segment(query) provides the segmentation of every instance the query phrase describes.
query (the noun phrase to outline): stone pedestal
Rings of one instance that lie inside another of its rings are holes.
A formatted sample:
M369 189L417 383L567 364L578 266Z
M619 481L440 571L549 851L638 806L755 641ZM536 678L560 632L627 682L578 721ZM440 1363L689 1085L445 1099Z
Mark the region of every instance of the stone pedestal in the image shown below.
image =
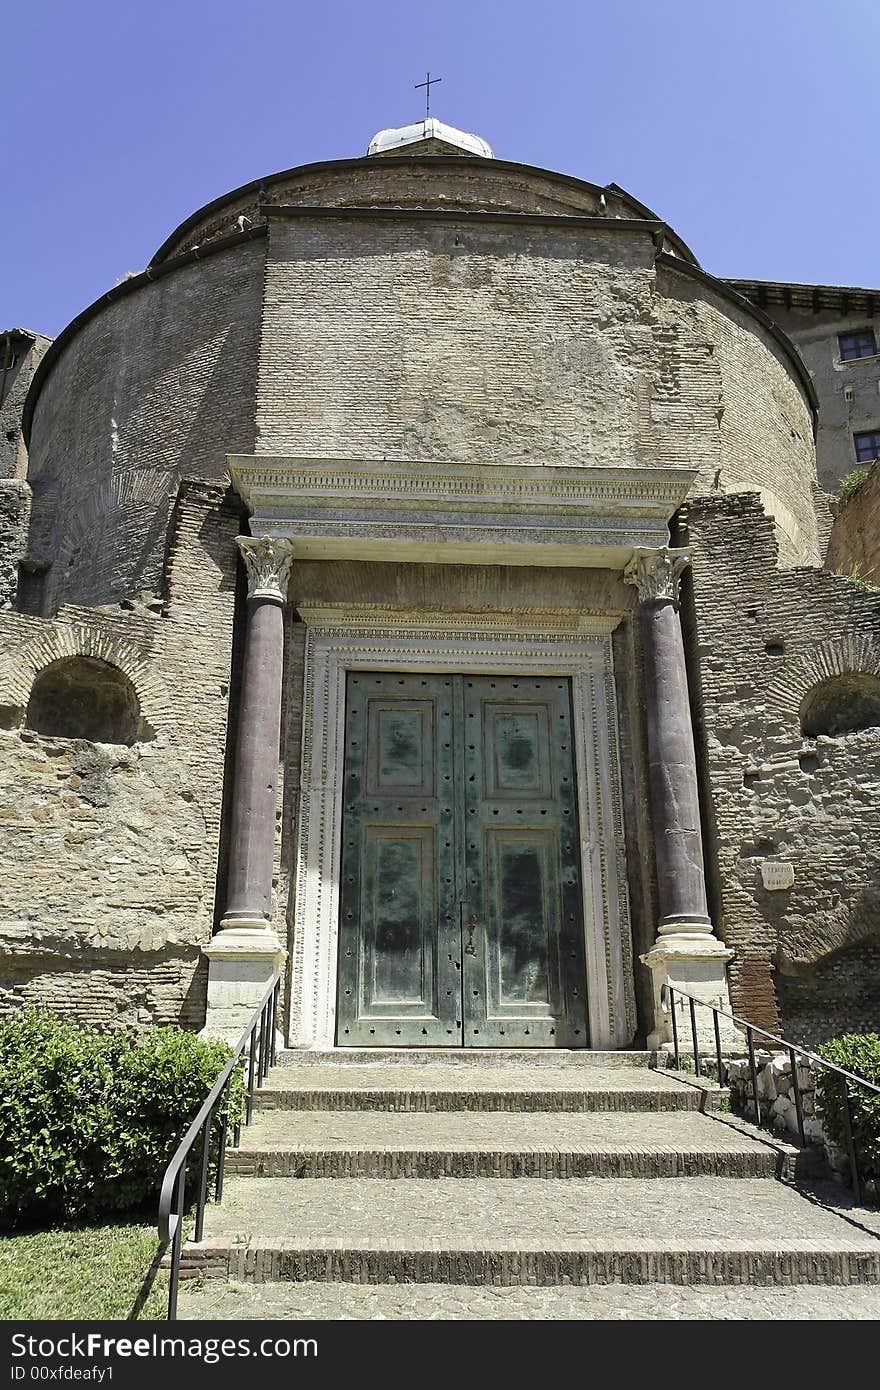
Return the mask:
M689 561L688 551L665 548L658 550L637 550L623 577L639 590L647 704L649 787L654 839L659 915L656 943L641 959L653 974L654 1028L647 1039L650 1048L672 1046L671 1019L661 1000L665 983L730 1012L726 967L733 954L714 934L707 904L696 763L683 642L678 606L680 576ZM710 1010L696 1008L698 1045L715 1048L714 1027ZM731 1021L722 1018L722 1044L739 1051L744 1041ZM690 1017L683 1012L679 1019L679 1038L685 1048L691 1041Z
M292 553L290 541L240 537L237 541L248 571L247 624L239 725L234 775L227 905L219 930L204 951L209 960L208 1002L204 1034L234 1042L242 1034L286 954L270 921L275 837L284 640L283 612Z

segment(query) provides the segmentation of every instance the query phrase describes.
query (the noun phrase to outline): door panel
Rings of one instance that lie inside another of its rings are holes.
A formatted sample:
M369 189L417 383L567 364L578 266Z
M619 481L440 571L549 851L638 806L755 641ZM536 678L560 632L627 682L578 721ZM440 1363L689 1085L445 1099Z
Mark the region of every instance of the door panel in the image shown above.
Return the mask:
M558 677L520 678L464 677L466 876L467 920L477 922L472 936L477 953L464 955L464 1044L482 1046L587 1046L582 900L579 865L579 842L569 680Z
M453 826L452 678L351 672L347 681L346 748L340 905L340 939L337 1041L349 1045L457 1045L461 1042L460 985L460 912L456 878Z
M407 675L363 672L348 675L340 928L339 1043L353 1045L587 1046L583 929L569 681L558 677L518 678Z

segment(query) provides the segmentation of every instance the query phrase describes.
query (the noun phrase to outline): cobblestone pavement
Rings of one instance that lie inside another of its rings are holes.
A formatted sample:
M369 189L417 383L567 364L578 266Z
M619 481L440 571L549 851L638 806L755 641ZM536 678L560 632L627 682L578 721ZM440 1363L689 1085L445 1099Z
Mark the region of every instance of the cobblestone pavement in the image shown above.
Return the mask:
M577 1240L610 1244L629 1241L690 1245L703 1249L737 1246L791 1248L801 1242L846 1250L870 1248L876 1254L874 1217L850 1210L844 1192L834 1184L812 1184L808 1195L774 1179L709 1177L637 1179L597 1178L540 1181L533 1179L450 1178L433 1180L242 1178L229 1179L222 1207L207 1208L205 1236L274 1241L312 1239L385 1245L400 1242L474 1248L501 1243L522 1247Z
M351 1320L830 1320L874 1320L880 1318L880 1290L866 1286L822 1287L807 1285L767 1288L660 1285L596 1285L585 1287L478 1287L434 1284L372 1285L316 1282L297 1284L226 1285L218 1281L204 1281L202 1289L181 1286L179 1316L184 1319Z

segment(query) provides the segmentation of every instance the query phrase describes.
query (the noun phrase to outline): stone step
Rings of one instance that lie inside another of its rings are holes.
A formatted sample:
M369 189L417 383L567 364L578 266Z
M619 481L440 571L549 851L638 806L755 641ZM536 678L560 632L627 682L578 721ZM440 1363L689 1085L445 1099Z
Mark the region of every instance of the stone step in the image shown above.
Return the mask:
M808 1197L785 1184L764 1179L694 1178L539 1181L466 1178L452 1182L301 1179L297 1184L271 1177L260 1182L231 1177L222 1206L208 1208L204 1241L184 1246L181 1272L250 1283L287 1280L368 1283L411 1282L473 1285L648 1284L700 1285L869 1284L880 1280L880 1239L858 1219L846 1220L829 1203L846 1203L835 1185L817 1186Z
M262 1178L553 1178L619 1177L652 1178L716 1175L730 1177L775 1177L783 1162L783 1150L771 1141L756 1137L721 1119L691 1112L602 1113L378 1113L360 1110L334 1112L277 1110L263 1113L242 1134L240 1147L227 1155L228 1172Z
M414 1283L378 1285L320 1281L226 1285L219 1280L208 1280L200 1287L181 1285L178 1315L180 1319L301 1321L316 1320L522 1320L543 1322L550 1320L773 1320L877 1320L880 1316L880 1289L866 1285L788 1285L784 1287L648 1284L515 1286Z
M375 1063L295 1067L283 1064L272 1069L255 1098L257 1110L363 1110L405 1112L472 1111L610 1111L698 1110L703 1092L696 1086L648 1068L512 1066L501 1070L492 1066L459 1068L428 1064L408 1067Z
M452 1068L486 1067L580 1067L665 1068L671 1065L671 1057L664 1052L631 1050L595 1051L587 1049L429 1048L407 1048L345 1048L329 1050L295 1049L279 1050L276 1060L279 1066L333 1066L348 1067L356 1064L412 1067L423 1066L440 1066Z

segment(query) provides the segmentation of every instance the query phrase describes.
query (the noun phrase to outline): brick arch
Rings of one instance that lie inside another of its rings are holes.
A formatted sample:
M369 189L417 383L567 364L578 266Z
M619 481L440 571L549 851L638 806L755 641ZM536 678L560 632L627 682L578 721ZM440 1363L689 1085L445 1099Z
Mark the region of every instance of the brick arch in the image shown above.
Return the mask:
M804 699L815 687L828 680L847 676L870 675L880 678L880 647L872 637L856 633L827 641L811 651L800 653L787 660L785 670L778 675L768 689L768 698L788 714L800 729L800 712Z
M172 734L175 727L174 709L170 693L162 680L131 644L100 631L96 631L80 624L54 626L35 636L0 664L0 702L23 710L28 703L33 685L40 672L53 663L74 657L89 657L101 660L117 668L130 680L138 699L142 713L157 733Z

